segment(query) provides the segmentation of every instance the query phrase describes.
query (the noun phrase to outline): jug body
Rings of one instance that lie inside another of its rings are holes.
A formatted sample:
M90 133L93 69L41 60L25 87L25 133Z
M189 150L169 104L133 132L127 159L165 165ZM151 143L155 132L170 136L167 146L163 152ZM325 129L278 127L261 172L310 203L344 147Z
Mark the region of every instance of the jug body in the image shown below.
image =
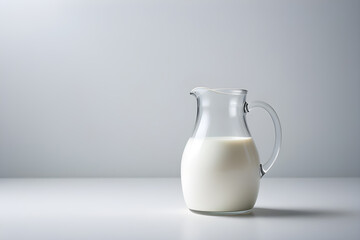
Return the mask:
M246 115L248 111L248 105L246 102L246 97L247 91L240 89L220 89L196 88L191 92L197 99L197 115L193 134L189 139L185 147L182 158L181 167L181 178L183 193L186 205L190 210L203 212L220 213L241 213L246 212L252 209L256 201L259 189L259 183L264 171L260 163L257 149L248 129L246 121Z
M257 151L252 138L232 137L208 137L203 139L197 138L190 138L187 143L183 154L181 170L182 184L185 201L189 209L196 211L227 212L247 211L253 208L258 194L260 176L259 171L259 160Z

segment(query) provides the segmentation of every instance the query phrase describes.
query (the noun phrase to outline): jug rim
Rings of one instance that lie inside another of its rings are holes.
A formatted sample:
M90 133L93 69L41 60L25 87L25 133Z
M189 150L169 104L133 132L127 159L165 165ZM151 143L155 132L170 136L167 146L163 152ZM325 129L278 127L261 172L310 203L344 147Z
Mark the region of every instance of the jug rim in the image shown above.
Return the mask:
M246 89L236 88L215 88L201 87L197 87L192 90L191 90L190 94L194 94L200 90L204 91L210 91L221 94L232 95L237 95L246 94L248 91Z

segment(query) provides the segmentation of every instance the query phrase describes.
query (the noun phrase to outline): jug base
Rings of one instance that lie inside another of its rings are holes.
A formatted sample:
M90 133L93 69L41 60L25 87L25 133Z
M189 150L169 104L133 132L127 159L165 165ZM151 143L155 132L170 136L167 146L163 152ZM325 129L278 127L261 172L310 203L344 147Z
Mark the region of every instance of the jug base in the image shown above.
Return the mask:
M250 213L252 209L236 211L201 211L190 209L188 209L192 212L198 214L206 215L221 216L226 216L241 215L245 215Z

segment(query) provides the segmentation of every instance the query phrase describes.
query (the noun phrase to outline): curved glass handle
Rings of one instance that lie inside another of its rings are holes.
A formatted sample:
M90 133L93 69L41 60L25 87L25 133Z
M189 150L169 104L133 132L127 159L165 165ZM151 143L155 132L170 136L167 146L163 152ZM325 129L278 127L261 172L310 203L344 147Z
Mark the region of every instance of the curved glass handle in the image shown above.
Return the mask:
M265 175L273 165L279 154L281 145L282 137L282 131L280 121L277 114L273 108L268 104L264 102L260 101L254 101L250 103L249 104L245 103L245 111L248 112L252 110L254 108L259 107L264 109L268 112L272 119L274 125L275 131L275 141L272 153L268 161L267 160L264 164L260 164L260 171L261 177Z

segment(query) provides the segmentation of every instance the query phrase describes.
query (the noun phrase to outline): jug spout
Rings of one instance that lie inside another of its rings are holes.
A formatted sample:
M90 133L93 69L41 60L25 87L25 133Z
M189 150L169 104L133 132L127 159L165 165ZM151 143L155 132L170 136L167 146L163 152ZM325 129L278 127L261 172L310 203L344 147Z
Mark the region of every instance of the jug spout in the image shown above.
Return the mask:
M190 95L194 95L196 97L200 96L201 94L208 91L209 90L210 90L209 88L205 87L197 87L195 88L190 91Z

